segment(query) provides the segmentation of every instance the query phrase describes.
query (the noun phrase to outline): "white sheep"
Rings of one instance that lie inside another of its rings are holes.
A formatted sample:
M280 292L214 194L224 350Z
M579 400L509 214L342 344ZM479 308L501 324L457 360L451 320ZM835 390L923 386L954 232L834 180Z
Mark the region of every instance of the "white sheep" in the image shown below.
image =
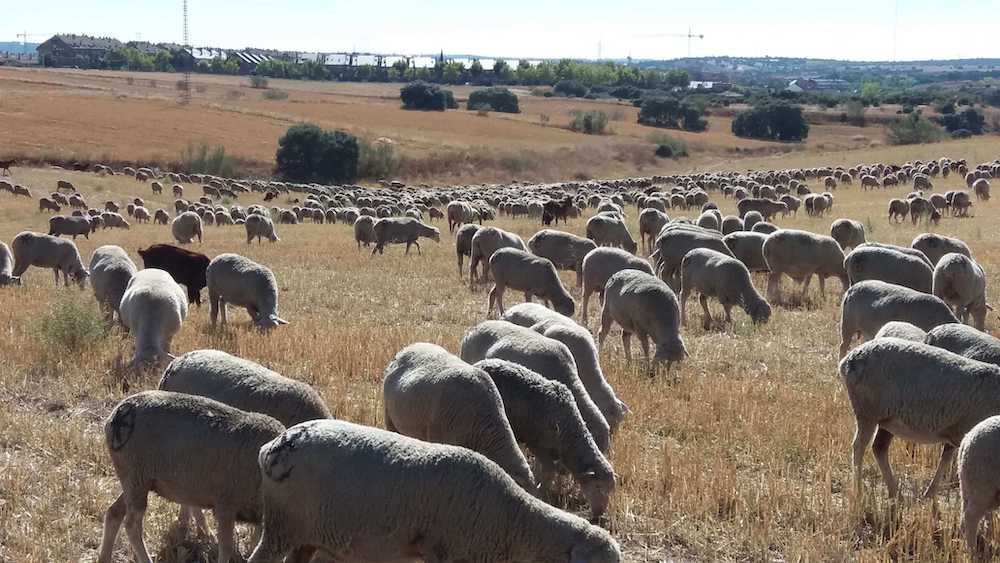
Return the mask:
M1000 340L986 333L963 324L951 323L938 326L928 332L923 340L927 344L941 348L971 359L1000 366Z
M550 260L558 270L572 270L576 272L576 282L578 288L582 283L582 263L586 255L597 247L595 243L589 239L565 232L551 229L545 229L538 232L530 238L527 244L528 248L533 254Z
M375 218L367 215L361 215L354 221L353 226L354 237L360 251L362 244L367 247L371 245L376 239L374 228Z
M846 255L843 263L851 285L866 280L878 280L907 287L925 293L931 293L933 274L932 268L924 261L912 255L901 252L889 247L864 244L856 248Z
M375 235L375 246L372 251L372 256L377 252L382 255L385 244L400 243L406 243L406 249L404 254L408 254L411 246L416 246L419 254L421 253L419 238L428 238L440 243L440 231L435 227L427 225L412 217L390 217L378 220L373 227Z
M838 242L831 237L798 230L782 229L774 233L770 234L762 246L762 252L770 272L768 280L767 292L768 300L773 303L779 301L781 277L785 274L802 283L802 300L806 297L813 274L818 278L821 295L825 296L825 278L833 276L838 277L845 291L850 284L844 265L844 254Z
M504 410L505 406L497 387L486 373L468 364L439 346L427 343L417 343L400 350L384 372L383 397L386 429L421 440L465 447L482 454L499 465L524 489L534 494L537 487L527 462L518 445Z
M912 249L921 252L928 259L932 269L944 255L950 253L957 253L971 258L972 254L970 249L966 243L959 239L934 233L926 233L916 236L911 244Z
M501 316L504 312L503 296L507 287L525 292L525 300L530 303L534 295L550 305L558 312L571 317L575 310L575 302L563 285L553 264L547 259L513 248L502 248L493 253L489 261L489 268L494 280L494 285L489 292L487 317L491 315L495 308Z
M634 254L638 248L622 218L618 216L607 214L599 214L590 218L586 224L586 236L600 246L616 246Z
M735 258L739 260L752 272L768 272L768 267L763 254L763 244L769 235L757 232L736 231L723 237L724 242Z
M977 424L966 433L959 446L958 453L958 472L962 506L962 529L969 553L974 556L978 553L977 542L979 523L987 514L1000 506L1000 473L998 465L1000 458L1000 416L990 416Z
M15 263L11 277L20 279L24 272L31 266L47 268L53 268L56 285L59 281L59 274L62 273L65 285L68 286L71 277L83 289L89 274L83 264L82 259L76 246L72 241L45 234L25 231L18 234L12 241L11 248Z
M843 218L835 221L831 224L831 237L835 239L841 246L844 251L858 246L866 241L866 237L864 225L859 221Z
M180 329L187 314L188 304L186 293L166 271L152 268L148 268L134 273L122 296L119 308L119 314L122 324L135 336L135 350L131 364L134 368L144 362L154 362L166 358L173 359L170 350L172 339Z
M482 263L482 270L481 281L489 281L489 262L494 252L503 248L512 248L527 252L527 247L519 235L494 227L484 227L476 231L473 235L471 241L470 268L470 287L475 287L477 269Z
M990 307L986 300L987 279L982 267L972 259L962 254L949 253L940 258L933 272L933 294L953 308L957 317L963 322L967 322L970 313L976 330L984 330L985 318Z
M713 297L719 300L724 309L727 323L732 323L731 310L734 305L741 306L751 318L753 323L760 324L768 322L772 313L771 306L758 292L754 286L748 268L737 259L707 248L697 248L687 253L682 262L681 273L680 313L682 324L686 324L686 302L693 293L697 293L704 312L703 325L706 331L711 327L712 320L706 298Z
M191 211L186 211L178 215L171 223L171 232L173 237L181 244L190 244L195 236L198 238L199 243L201 243L203 234L202 218L198 213Z
M647 208L642 210L639 216L639 232L642 246L644 251L648 248L651 249L656 236L660 231L669 221L669 217L661 210L651 208ZM742 221L740 221L740 228L742 228Z
M589 298L596 291L600 302L603 305L605 285L612 275L624 269L633 269L653 274L652 268L648 261L621 249L606 247L599 247L588 253L584 258L582 266L583 284L583 293L581 305L581 323L587 326L588 320Z
M458 267L458 271L460 278L463 274L463 264L465 256L471 258L472 248L472 239L476 232L480 229L479 225L470 223L461 226L455 234L456 240L456 251Z
M914 341L915 342L924 342L928 333L913 324L903 321L889 321L883 325L875 335L875 339L888 337Z
M96 298L104 314L106 322L110 324L119 312L119 307L127 286L138 269L125 250L118 246L112 245L105 245L96 249L91 258L90 264L91 284Z
M666 283L654 276L637 270L626 269L615 273L606 283L599 335L599 343L601 347L613 323L617 323L622 329L622 341L626 359L631 361L631 334L637 334L645 359L649 361L649 337L657 347L653 359L669 363L681 361L687 354L680 332L680 313L677 297Z
M454 446L428 443L382 430L339 421L314 421L297 425L263 447L259 456L265 530L248 563L278 563L295 549L308 548L305 559L318 548L343 560L401 561L419 558L427 562L470 561L496 563L511 561L570 561L574 563L617 563L622 559L616 542L606 531L542 502L521 489L499 466L471 450Z
M20 285L20 278L13 275L14 260L9 246L0 240L0 287L13 284Z
M227 324L227 304L246 308L254 324L265 331L288 323L277 315L277 284L273 271L238 254L226 253L213 258L207 267L207 283L211 307L210 316L214 328L221 309L222 324Z
M246 218L244 226L246 231L247 239L247 243L249 246L255 237L259 245L262 238L267 238L271 243L281 240L275 233L274 225L270 218L256 214L252 214Z

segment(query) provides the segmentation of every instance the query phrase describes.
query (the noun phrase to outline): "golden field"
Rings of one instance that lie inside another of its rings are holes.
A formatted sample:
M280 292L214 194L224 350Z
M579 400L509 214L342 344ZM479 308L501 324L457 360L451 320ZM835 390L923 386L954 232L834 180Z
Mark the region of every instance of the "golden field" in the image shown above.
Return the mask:
M930 561L963 560L957 487L949 486L931 503L916 498L932 474L940 447L896 443L891 454L905 500L892 512L871 456L866 459L866 497L853 496L849 448L855 424L837 372L839 285L823 297L814 283L805 306L778 306L769 324L755 328L739 310L731 330L704 331L695 317L682 334L691 356L668 374L651 379L641 364L626 364L615 333L600 355L606 376L632 411L615 437L610 458L621 480L605 523L620 542L628 561ZM172 347L175 354L202 348L220 348L316 386L338 418L381 426L381 372L400 348L417 341L435 342L455 352L465 331L486 317L486 290L471 291L456 269L453 238L440 221L441 243L423 242L423 256L405 256L399 245L376 257L356 248L350 227L343 224L278 226L280 243L246 246L243 227L206 227L205 242L192 248L210 255L236 251L270 267L279 279L279 311L291 324L264 336L249 328L245 313L233 310L229 329L212 331L206 307L192 309ZM64 348L71 338L57 323L70 310L92 320L98 311L91 290L55 286L50 272L30 268L21 286L0 289L0 562L93 561L104 511L120 491L103 446L102 420L123 396L122 380L127 377L131 391L156 387L159 373L129 374L121 368L131 355L131 341L117 330L97 334L75 351ZM713 164L711 169L851 164L946 155L976 163L1000 156L996 137L921 147L885 149L877 153L803 154ZM833 219L846 216L865 222L871 240L906 245L927 226L888 224L885 203L906 189L863 193L857 187L838 190L832 216L778 218L778 225L827 233ZM36 197L54 190L57 179L70 179L94 207L109 199L122 202L141 195L150 209L172 209L172 199L153 196L148 186L125 177L16 166L13 179L30 187ZM996 226L998 202L973 206L973 219L943 219L936 231L965 239L989 274L991 303L1000 302L1000 231ZM153 495L146 521L147 542L159 561L214 561L212 541L179 538L172 531L176 508ZM130 231L105 230L77 242L85 263L99 244L120 244L141 267L137 249L158 242L172 242L167 226L134 225ZM37 213L37 200L0 194L0 239L9 242L21 230L47 231L48 214ZM527 238L541 228L536 220L499 218L495 224ZM566 494L563 506L583 515L586 507L579 496ZM117 542L116 561L131 560L123 533ZM938 190L959 188L961 179L934 180ZM582 236L586 214L563 228ZM241 551L251 550L249 528L240 528ZM725 214L734 212L734 202L712 195ZM1000 531L992 527L987 540L1000 546ZM637 233L635 207L628 210L631 232ZM240 205L261 202L258 194L241 197ZM518 293L508 293L507 306L521 301ZM994 315L987 326L995 334L999 323ZM572 273L563 273L568 288L574 284Z

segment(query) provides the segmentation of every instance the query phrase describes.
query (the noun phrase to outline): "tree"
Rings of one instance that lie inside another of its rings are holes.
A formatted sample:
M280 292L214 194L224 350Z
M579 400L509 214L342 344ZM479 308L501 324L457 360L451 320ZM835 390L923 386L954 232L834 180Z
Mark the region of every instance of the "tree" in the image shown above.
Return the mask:
M703 112L697 107L687 102L683 102L673 97L664 97L662 98L647 98L642 103L638 118L640 124L653 126L687 130L692 131L704 131L707 127L707 121L702 118Z
M942 115L938 120L950 134L960 130L966 130L972 134L978 135L983 133L985 122L984 116L977 110L970 107L961 112Z
M507 88L497 87L493 87L485 89L473 91L469 96L467 106L468 110L476 110L485 109L499 112L510 113L520 113L517 96Z
M554 85L553 90L556 94L568 97L582 97L586 96L588 89L584 86L575 80L569 79L562 79Z
M445 109L458 107L450 90L444 90L436 85L419 81L405 85L400 91L400 96L405 109L420 110L429 110L444 111Z
M357 139L352 135L343 131L327 131L313 124L298 124L289 128L279 140L279 147L276 153L276 171L284 180L293 182L340 183L354 182L358 176L359 146Z
M943 138L945 134L943 130L930 121L922 117L920 111L916 110L906 115L888 126L886 131L887 143L894 145L903 145L936 142Z
M785 102L775 102L761 104L738 114L732 123L732 130L735 136L783 141L800 141L808 137L809 127L804 118L800 107L791 105Z
M475 59L470 66L469 73L473 78L478 78L482 75L484 71L483 67L481 63L478 59Z

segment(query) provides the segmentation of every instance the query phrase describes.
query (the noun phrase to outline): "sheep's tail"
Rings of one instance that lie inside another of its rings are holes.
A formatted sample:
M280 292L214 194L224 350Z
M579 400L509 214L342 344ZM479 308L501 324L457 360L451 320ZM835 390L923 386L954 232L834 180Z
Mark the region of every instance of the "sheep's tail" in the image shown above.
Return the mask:
M118 451L126 445L132 436L135 427L136 407L131 401L125 401L115 408L108 420L105 426L106 443L112 451Z

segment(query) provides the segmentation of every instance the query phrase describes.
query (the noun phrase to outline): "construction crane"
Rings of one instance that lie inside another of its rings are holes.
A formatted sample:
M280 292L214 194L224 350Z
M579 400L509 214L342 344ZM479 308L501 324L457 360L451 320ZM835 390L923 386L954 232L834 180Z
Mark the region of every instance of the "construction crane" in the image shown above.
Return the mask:
M704 34L694 34L690 27L687 33L668 33L652 34L638 35L635 37L650 38L663 38L667 37L676 38L687 38L687 57L691 59L692 51L692 39L697 39L701 40L705 38Z
M29 37L43 37L47 34L27 33L26 31L22 33L16 34L16 37L20 38L22 42L22 48L26 48L27 41Z

